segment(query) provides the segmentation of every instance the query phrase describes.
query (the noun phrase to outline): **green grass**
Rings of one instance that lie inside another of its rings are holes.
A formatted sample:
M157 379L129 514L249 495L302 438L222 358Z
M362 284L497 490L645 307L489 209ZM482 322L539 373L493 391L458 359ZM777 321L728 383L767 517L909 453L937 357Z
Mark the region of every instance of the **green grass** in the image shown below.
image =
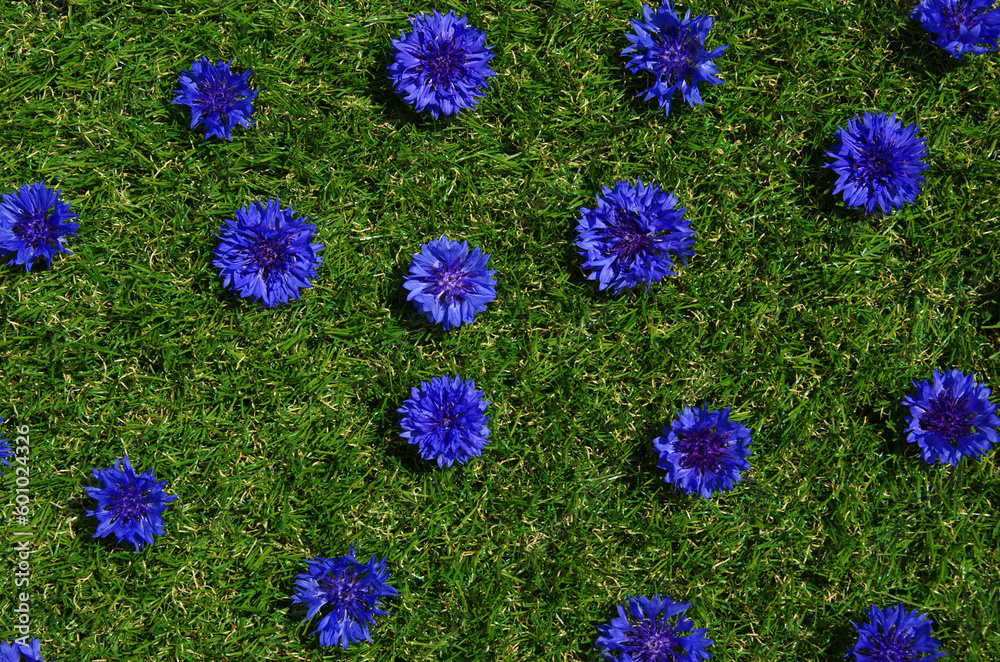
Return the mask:
M689 615L711 636L716 661L841 660L868 605L899 602L927 613L951 660L1000 660L1000 470L997 453L952 468L926 465L905 438L901 399L934 369L956 367L999 384L1000 72L995 55L954 62L909 19L910 3L783 0L768 3L707 0L692 10L718 17L708 45L732 44L718 64L726 84L703 92L706 106L690 109L677 98L670 117L641 100L619 54L639 2L517 0L445 6L488 32L497 75L480 107L449 122L416 117L393 92L385 76L390 44L411 14L434 6L363 2L347 7L317 1L109 3L67 0L6 4L0 11L0 190L37 180L60 188L79 216L80 234L48 272L4 268L0 277L0 385L6 436L29 424L33 507L32 629L49 660L596 660L595 633L626 594L662 594L694 602ZM696 232L695 256L677 277L613 300L585 279L572 241L579 207L592 206L602 184L640 177L677 193ZM224 292L210 258L218 226L251 199L277 196L317 225L325 264L300 303L269 311ZM916 202L887 217L862 218L828 193L834 177L822 167L836 127L865 109L889 111L921 126L930 151L925 189ZM324 650L288 600L306 556L338 556L353 542L361 556L386 554L398 596L366 645ZM703 403L724 407L754 431L752 469L736 490L707 501L676 493L664 481L649 442L681 407ZM419 381L453 371L475 380L491 402L491 443L480 460L439 472L399 438L397 407ZM420 243L443 234L481 246L498 272L498 298L475 322L448 333L429 327L406 301L401 278ZM91 472L127 452L137 468L151 466L178 498L166 512L166 534L142 554L93 539ZM188 129L188 110L170 104L180 71L201 53L253 71L257 126L224 145ZM14 587L0 591L1 636L12 637ZM13 475L0 481L13 503ZM2 539L13 541L9 508Z

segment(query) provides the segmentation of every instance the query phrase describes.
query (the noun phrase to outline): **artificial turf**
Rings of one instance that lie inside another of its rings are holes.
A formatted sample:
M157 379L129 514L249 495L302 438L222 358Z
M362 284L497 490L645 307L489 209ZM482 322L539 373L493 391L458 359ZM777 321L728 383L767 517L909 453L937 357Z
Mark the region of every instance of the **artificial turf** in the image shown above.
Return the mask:
M707 47L731 44L717 63L725 84L702 88L705 107L689 108L677 97L670 115L633 96L642 89L619 55L639 2L487 1L474 5L299 1L7 2L0 11L0 189L36 180L61 189L81 228L49 270L0 270L0 398L4 437L30 426L32 518L31 618L47 659L122 662L141 660L596 660L595 633L626 595L657 594L692 602L689 615L714 641L713 660L834 661L848 653L869 604L925 611L951 660L1000 660L1000 472L996 453L951 467L927 465L905 438L901 399L934 370L956 367L994 385L999 381L1000 73L996 54L954 61L909 18L911 3L801 0L705 2L690 9L717 17ZM677 276L613 299L585 277L573 241L580 206L593 207L602 185L641 178L676 193L696 234L695 255ZM277 197L316 224L325 263L300 302L269 310L224 291L210 257L219 225L251 200ZM488 34L497 74L478 108L440 122L414 114L386 79L390 43L414 12L455 10ZM890 215L861 216L829 193L835 177L823 167L837 127L864 110L880 110L921 126L929 151L925 186L917 201ZM360 558L385 555L398 591L366 644L324 650L289 599L307 556L340 556L353 543ZM751 469L735 490L704 501L663 482L650 442L682 407L703 404L725 408L753 431ZM399 437L397 407L419 381L454 372L474 380L490 402L491 442L480 459L442 472ZM419 244L443 234L489 252L499 297L473 323L448 332L429 326L406 299L401 280ZM90 467L107 467L126 452L137 469L151 467L177 499L164 514L166 533L143 552L94 538ZM204 141L185 108L171 104L179 73L200 55L253 70L256 127L233 130L233 142ZM15 587L0 590L0 634L11 639ZM0 527L6 542L17 525L9 517ZM13 505L13 473L0 480Z

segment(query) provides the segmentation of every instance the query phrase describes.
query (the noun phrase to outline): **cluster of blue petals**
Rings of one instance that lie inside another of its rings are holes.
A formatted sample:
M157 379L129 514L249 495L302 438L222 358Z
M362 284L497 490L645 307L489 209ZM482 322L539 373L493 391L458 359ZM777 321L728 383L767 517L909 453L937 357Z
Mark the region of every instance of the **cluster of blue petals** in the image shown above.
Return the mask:
M6 458L13 456L8 439L5 437L0 436L0 463L1 463L9 467L11 466L9 462ZM4 422L4 418L0 416L0 426Z
M293 604L304 603L308 608L305 620L309 620L323 609L325 613L313 633L319 633L321 646L331 646L338 644L346 650L349 644L371 639L368 626L375 624L375 616L390 614L380 609L382 598L397 596L397 590L386 583L389 575L384 557L378 562L373 555L365 564L356 560L352 546L345 556L333 558L314 557L306 560L308 571L296 577L296 585L299 590L291 597Z
M52 258L58 253L71 254L64 246L65 237L74 236L79 225L70 221L79 215L70 212L70 205L60 200L60 190L53 191L41 183L20 185L18 191L5 194L0 199L0 255L12 254L7 266L22 265L29 272L37 259L45 260L47 269L51 267Z
M35 638L26 643L12 642L0 642L0 662L45 662L40 650L40 640Z
M238 125L249 127L253 122L253 111L252 102L257 96L256 91L251 89L247 81L252 72L248 70L240 74L233 74L230 68L232 61L220 61L213 65L205 56L201 56L191 64L191 71L182 71L179 78L180 89L174 91L176 95L172 103L189 106L191 113L191 129L204 124L207 138L214 136L231 142L231 130Z
M660 107L669 115L672 95L679 89L683 98L690 106L703 105L698 86L703 81L715 86L723 82L712 59L722 56L728 45L716 47L711 51L706 50L705 41L713 25L713 18L706 15L692 17L689 9L683 19L677 15L670 0L665 0L655 10L644 4L642 8L642 20L632 20L634 32L625 34L631 45L622 50L621 55L629 58L626 67L634 74L645 73L652 76L652 84L639 94L645 93L645 100L656 98Z
M858 634L855 645L851 651L856 662L930 662L945 655L937 649L941 642L931 636L931 627L933 622L917 611L907 612L902 605L898 604L881 610L873 605L868 610L869 621L860 625L854 624Z
M673 269L675 255L686 263L685 256L692 255L693 235L689 221L683 218L684 208L674 209L677 198L662 191L657 183L644 185L640 178L635 186L621 181L615 182L613 190L603 186L595 209L582 208L576 229L577 233L576 244L585 260L583 266L589 272L588 279L598 281L600 291L612 287L616 296L624 289L645 283L647 291L650 284L669 275L676 275Z
M311 281L322 261L318 254L323 248L322 244L312 242L316 228L303 217L295 216L291 206L282 209L277 198L265 202L255 201L236 211L235 219L227 219L218 232L219 243L215 249L213 264L218 268L224 287L235 290L243 297L261 301L265 307L273 307L299 298L299 290L311 287Z
M923 27L938 45L955 58L962 58L965 53L980 54L996 51L1000 37L1000 8L992 9L994 0L921 0L912 12L911 17L919 21Z
M693 629L693 622L684 615L691 603L674 602L670 597L655 595L651 598L643 596L636 598L626 597L625 601L617 607L618 615L608 623L598 627L599 633L596 644L605 657L623 662L697 662L711 657L707 650L714 642L704 636L708 629Z
M126 455L120 463L116 460L114 466L103 469L92 469L93 477L102 483L102 487L86 487L88 494L97 500L97 508L92 511L86 511L86 515L95 517L99 523L93 538L102 538L113 533L118 541L132 543L138 552L144 545L154 544L154 536L163 534L163 514L169 503L176 499L177 495L166 495L163 489L165 482L158 482L151 470L137 476Z
M844 202L850 207L864 207L866 213L871 214L877 206L887 213L915 199L924 180L922 173L927 167L922 158L926 155L925 140L916 136L919 127L913 124L904 127L894 114L887 116L883 113L865 113L848 121L847 129L838 128L836 135L840 142L826 155L834 159L825 165L839 176L833 190L834 194L843 193Z
M421 246L420 252L413 255L403 285L409 292L407 300L412 301L420 313L426 315L427 321L434 324L441 324L445 331L465 323L472 323L476 313L486 311L486 304L496 298L494 271L486 268L490 255L484 253L477 247L470 252L468 243L449 240L443 236Z
M487 45L485 33L469 25L465 16L458 17L452 12L442 15L435 10L430 14L416 15L407 20L412 28L409 33L402 31L400 38L391 40L394 59L388 69L395 91L418 112L426 110L436 119L475 107L488 85L487 79L495 74L488 64L495 55Z
M955 368L944 373L934 370L932 382L914 380L915 394L904 398L901 404L910 410L906 418L907 441L918 445L923 458L929 465L938 462L955 466L963 456L976 458L988 452L999 441L996 429L1000 424L1000 420L995 413L996 407L989 399L991 391L986 385L977 383L973 375L966 375Z
M672 421L669 428L663 426L663 436L653 439L653 446L659 457L657 466L666 471L665 481L675 483L675 489L681 489L688 494L696 494L707 499L716 490L724 491L731 490L740 481L742 472L751 468L746 458L750 455L751 431L740 423L729 420L730 407L720 410L685 407L678 415L678 420Z
M483 413L489 403L483 399L484 393L476 389L472 380L465 380L456 375L436 377L411 389L411 395L397 411L404 416L399 423L403 431L400 436L417 445L422 459L436 460L440 468L449 467L454 463L463 464L473 457L481 456L483 448L489 443L488 438L490 431L485 425L490 419Z

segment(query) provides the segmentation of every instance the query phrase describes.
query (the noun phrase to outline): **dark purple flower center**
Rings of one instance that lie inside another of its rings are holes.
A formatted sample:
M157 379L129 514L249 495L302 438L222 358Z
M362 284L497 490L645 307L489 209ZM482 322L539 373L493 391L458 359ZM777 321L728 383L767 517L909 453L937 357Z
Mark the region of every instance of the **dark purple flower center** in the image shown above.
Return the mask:
M130 484L119 485L119 493L110 499L112 519L117 520L126 525L139 521L145 517L147 512L149 491L141 491L137 485Z
M285 239L276 236L260 238L249 249L251 260L250 268L260 273L263 280L268 281L272 276L283 274L292 260L289 250L291 244Z
M464 68L467 60L467 54L465 49L457 45L453 39L443 39L437 38L426 47L426 54L422 59L422 67L434 88L445 90L450 89L454 86L454 82Z
M641 253L648 251L652 248L653 244L651 236L643 231L639 213L633 209L625 209L620 207L615 209L612 221L608 228L608 233L617 240L611 245L610 250L623 260L632 261Z
M680 659L683 654L683 649L680 645L674 628L662 620L658 622L650 619L646 619L633 627L633 633L628 638L629 654L635 662L675 662Z
M913 649L913 638L908 629L901 634L897 634L895 626L887 632L868 637L869 649L868 657L873 662L908 662L919 659L923 655Z
M56 245L55 237L57 233L57 228L52 215L46 210L31 209L31 210L19 210L19 222L13 226L12 231L33 248L38 248L41 244Z
M207 109L209 114L215 114L225 119L227 113L233 106L238 92L236 88L229 85L227 81L217 78L200 82L198 88L203 96L195 101L204 105Z
M443 428L451 428L457 418L454 414L452 403L446 403L435 410L436 426Z
M469 272L459 266L453 267L447 265L440 267L435 267L432 272L435 279L425 288L432 296L445 306L450 306L462 303L473 289L473 283Z
M454 429L460 430L465 427L466 422L459 422L472 407L467 403L451 402L450 401L437 404L433 407L433 426L443 434L447 434Z
M969 411L966 397L955 398L949 388L931 401L928 411L921 416L920 424L923 429L939 435L953 444L961 437L971 433L971 423L974 413Z
M666 77L666 84L674 84L691 77L695 72L692 63L695 47L695 41L691 36L690 30L685 29L673 34L658 34L654 36L653 56L659 75Z
M965 1L955 3L953 6L942 6L940 10L942 18L942 26L945 27L950 35L958 35L962 26L970 29L982 23L980 12L973 9L970 2Z
M728 448L726 436L711 428L699 428L682 434L677 443L677 450L681 455L679 462L684 469L694 469L700 473L713 472L717 471L723 467Z
M887 141L883 135L874 135L868 144L861 148L858 157L851 167L855 178L865 183L870 184L880 183L892 178L899 164L899 158L893 141Z
M356 576L354 568L348 568L337 575L329 574L318 580L321 597L331 604L342 607L351 619L358 620L358 615L364 613L367 606L364 601L371 591L370 587L364 585Z

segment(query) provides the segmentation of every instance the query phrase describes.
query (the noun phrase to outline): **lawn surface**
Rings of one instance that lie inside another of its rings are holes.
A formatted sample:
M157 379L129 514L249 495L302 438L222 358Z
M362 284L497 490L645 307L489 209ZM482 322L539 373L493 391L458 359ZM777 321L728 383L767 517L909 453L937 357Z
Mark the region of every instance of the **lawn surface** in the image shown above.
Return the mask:
M619 54L638 2L517 0L439 6L366 2L345 6L316 1L119 3L67 0L7 3L0 10L0 190L37 180L57 188L80 216L78 236L48 271L4 267L0 276L0 430L13 441L16 424L31 427L32 631L50 662L168 660L596 660L595 632L627 594L661 594L692 603L688 615L714 639L714 661L842 660L869 605L903 604L928 614L950 660L1000 660L1000 456L929 467L905 440L902 398L935 369L958 368L999 386L1000 70L996 54L953 61L908 16L911 3L836 0L706 1L691 8L718 18L707 46L731 45L717 64L726 84L702 88L705 107L690 108L677 97L670 117L641 97ZM580 206L593 207L602 185L640 178L677 194L696 233L695 255L676 277L613 298L585 278L573 241ZM317 225L325 263L300 302L269 310L225 292L210 260L218 228L239 206L275 196ZM455 9L488 34L497 74L480 106L450 122L417 116L385 79L391 46L412 12ZM835 177L823 167L837 127L864 110L895 112L928 140L927 181L917 201L890 215L861 216L829 193ZM385 555L397 590L369 643L324 650L289 598L307 556L342 556L353 542L360 558ZM650 442L684 405L727 406L753 433L752 468L735 490L704 501L665 484ZM454 372L474 380L490 402L491 442L479 460L441 472L399 437L397 406L421 380ZM421 243L444 234L490 253L499 296L474 322L447 333L428 325L406 300L401 281ZM142 553L93 536L91 467L105 468L125 453L179 496L165 514L165 534ZM184 107L171 105L179 73L201 54L253 71L256 127L234 129L232 143L205 141ZM13 637L14 585L0 592L0 636ZM8 567L14 568L14 520L0 524ZM13 509L14 475L8 470L0 483Z

